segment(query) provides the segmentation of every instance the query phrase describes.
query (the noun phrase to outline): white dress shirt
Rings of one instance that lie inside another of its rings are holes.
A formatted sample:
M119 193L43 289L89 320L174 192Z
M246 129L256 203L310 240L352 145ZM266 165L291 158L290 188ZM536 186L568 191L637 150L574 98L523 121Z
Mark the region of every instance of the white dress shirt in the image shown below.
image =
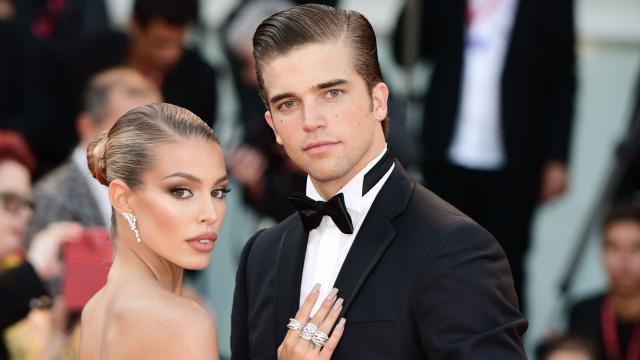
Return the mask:
M78 168L83 177L87 183L100 212L104 219L106 227L110 227L112 209L108 194L108 189L97 180L93 176L89 170L87 163L86 150L79 146L74 149L74 150L71 156L71 160Z
M396 165L394 163L374 187L362 196L363 181L366 173L382 158L386 151L386 145L384 151L370 162L337 193L343 193L346 207L351 217L354 229L353 234L345 234L340 231L330 217L324 216L318 228L310 231L307 245L301 284L300 299L300 305L316 283L321 283L319 300L314 307L312 314L316 312L322 301L333 287L339 272L359 230L374 200ZM307 178L306 195L312 199L325 201L315 188L310 178Z
M451 145L448 152L450 161L454 164L468 168L482 170L498 170L505 165L506 159L502 137L501 118L501 84L503 69L517 7L517 0L467 0L468 15L461 96L457 121Z

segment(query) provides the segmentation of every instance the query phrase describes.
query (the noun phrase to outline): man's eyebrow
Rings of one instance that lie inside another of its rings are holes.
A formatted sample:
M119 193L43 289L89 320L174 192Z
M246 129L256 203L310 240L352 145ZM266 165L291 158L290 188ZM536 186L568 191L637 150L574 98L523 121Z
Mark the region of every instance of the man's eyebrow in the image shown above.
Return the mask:
M201 183L203 181L202 180L195 176L187 173L181 172L178 172L174 173L164 177L163 179L167 179L173 177L179 177L184 178L190 181L197 183Z
M335 79L315 85L314 87L316 90L320 90L330 88L339 85L343 85L348 83L348 81L344 79ZM275 103L283 99L295 96L295 94L290 92L274 95L270 100L270 103Z
M321 83L315 86L316 89L320 90L330 88L339 85L343 85L347 83L348 83L348 81L343 79L336 79L334 80L333 80Z
M287 92L289 93L284 93L273 96L270 100L270 103L275 103L285 98L293 97L294 95L293 93Z

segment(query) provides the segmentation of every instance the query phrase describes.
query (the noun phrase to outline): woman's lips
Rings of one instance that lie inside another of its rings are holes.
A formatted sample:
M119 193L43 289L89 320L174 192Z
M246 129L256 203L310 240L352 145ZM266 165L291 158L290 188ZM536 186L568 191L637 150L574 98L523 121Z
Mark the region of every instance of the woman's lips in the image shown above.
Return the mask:
M194 237L187 240L188 244L198 251L204 252L208 252L212 251L214 244L217 239L217 234L213 232L206 232Z

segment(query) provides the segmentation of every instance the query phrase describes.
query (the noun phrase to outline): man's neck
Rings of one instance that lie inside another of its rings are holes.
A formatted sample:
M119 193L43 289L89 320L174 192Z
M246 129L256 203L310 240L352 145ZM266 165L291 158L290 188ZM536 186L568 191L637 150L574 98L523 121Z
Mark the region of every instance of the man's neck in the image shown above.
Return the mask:
M310 177L314 187L323 199L327 200L334 196L359 173L373 160L377 157L384 151L386 143L383 140L382 144L377 144L371 148L374 149L367 153L359 163L351 169L347 175L339 179L331 181L319 181Z
M141 73L142 75L157 86L161 87L167 70L159 68L152 63L148 61L136 50L133 46L129 52L127 60L127 65Z
M614 311L616 315L620 320L627 321L640 321L640 291L637 291L633 293L620 293L612 292L610 297Z

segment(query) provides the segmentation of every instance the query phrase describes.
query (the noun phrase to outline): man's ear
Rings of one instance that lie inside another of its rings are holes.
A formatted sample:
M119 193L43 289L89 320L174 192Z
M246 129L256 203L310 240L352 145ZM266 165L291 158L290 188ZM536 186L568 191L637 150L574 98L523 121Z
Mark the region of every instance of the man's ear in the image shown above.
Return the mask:
M108 194L112 205L115 211L120 214L123 212L127 212L135 214L132 201L133 192L128 185L121 180L117 179L110 182L108 189Z
M76 130L77 135L79 140L84 143L88 143L92 141L97 135L96 125L88 112L84 111L79 114L75 124Z
M282 141L275 127L270 111L266 111L265 113L265 117L266 121L273 131L275 136L276 142L281 145L283 145Z
M372 90L372 94L373 112L376 119L381 122L387 118L388 112L388 104L389 90L387 85L383 82L379 82Z

